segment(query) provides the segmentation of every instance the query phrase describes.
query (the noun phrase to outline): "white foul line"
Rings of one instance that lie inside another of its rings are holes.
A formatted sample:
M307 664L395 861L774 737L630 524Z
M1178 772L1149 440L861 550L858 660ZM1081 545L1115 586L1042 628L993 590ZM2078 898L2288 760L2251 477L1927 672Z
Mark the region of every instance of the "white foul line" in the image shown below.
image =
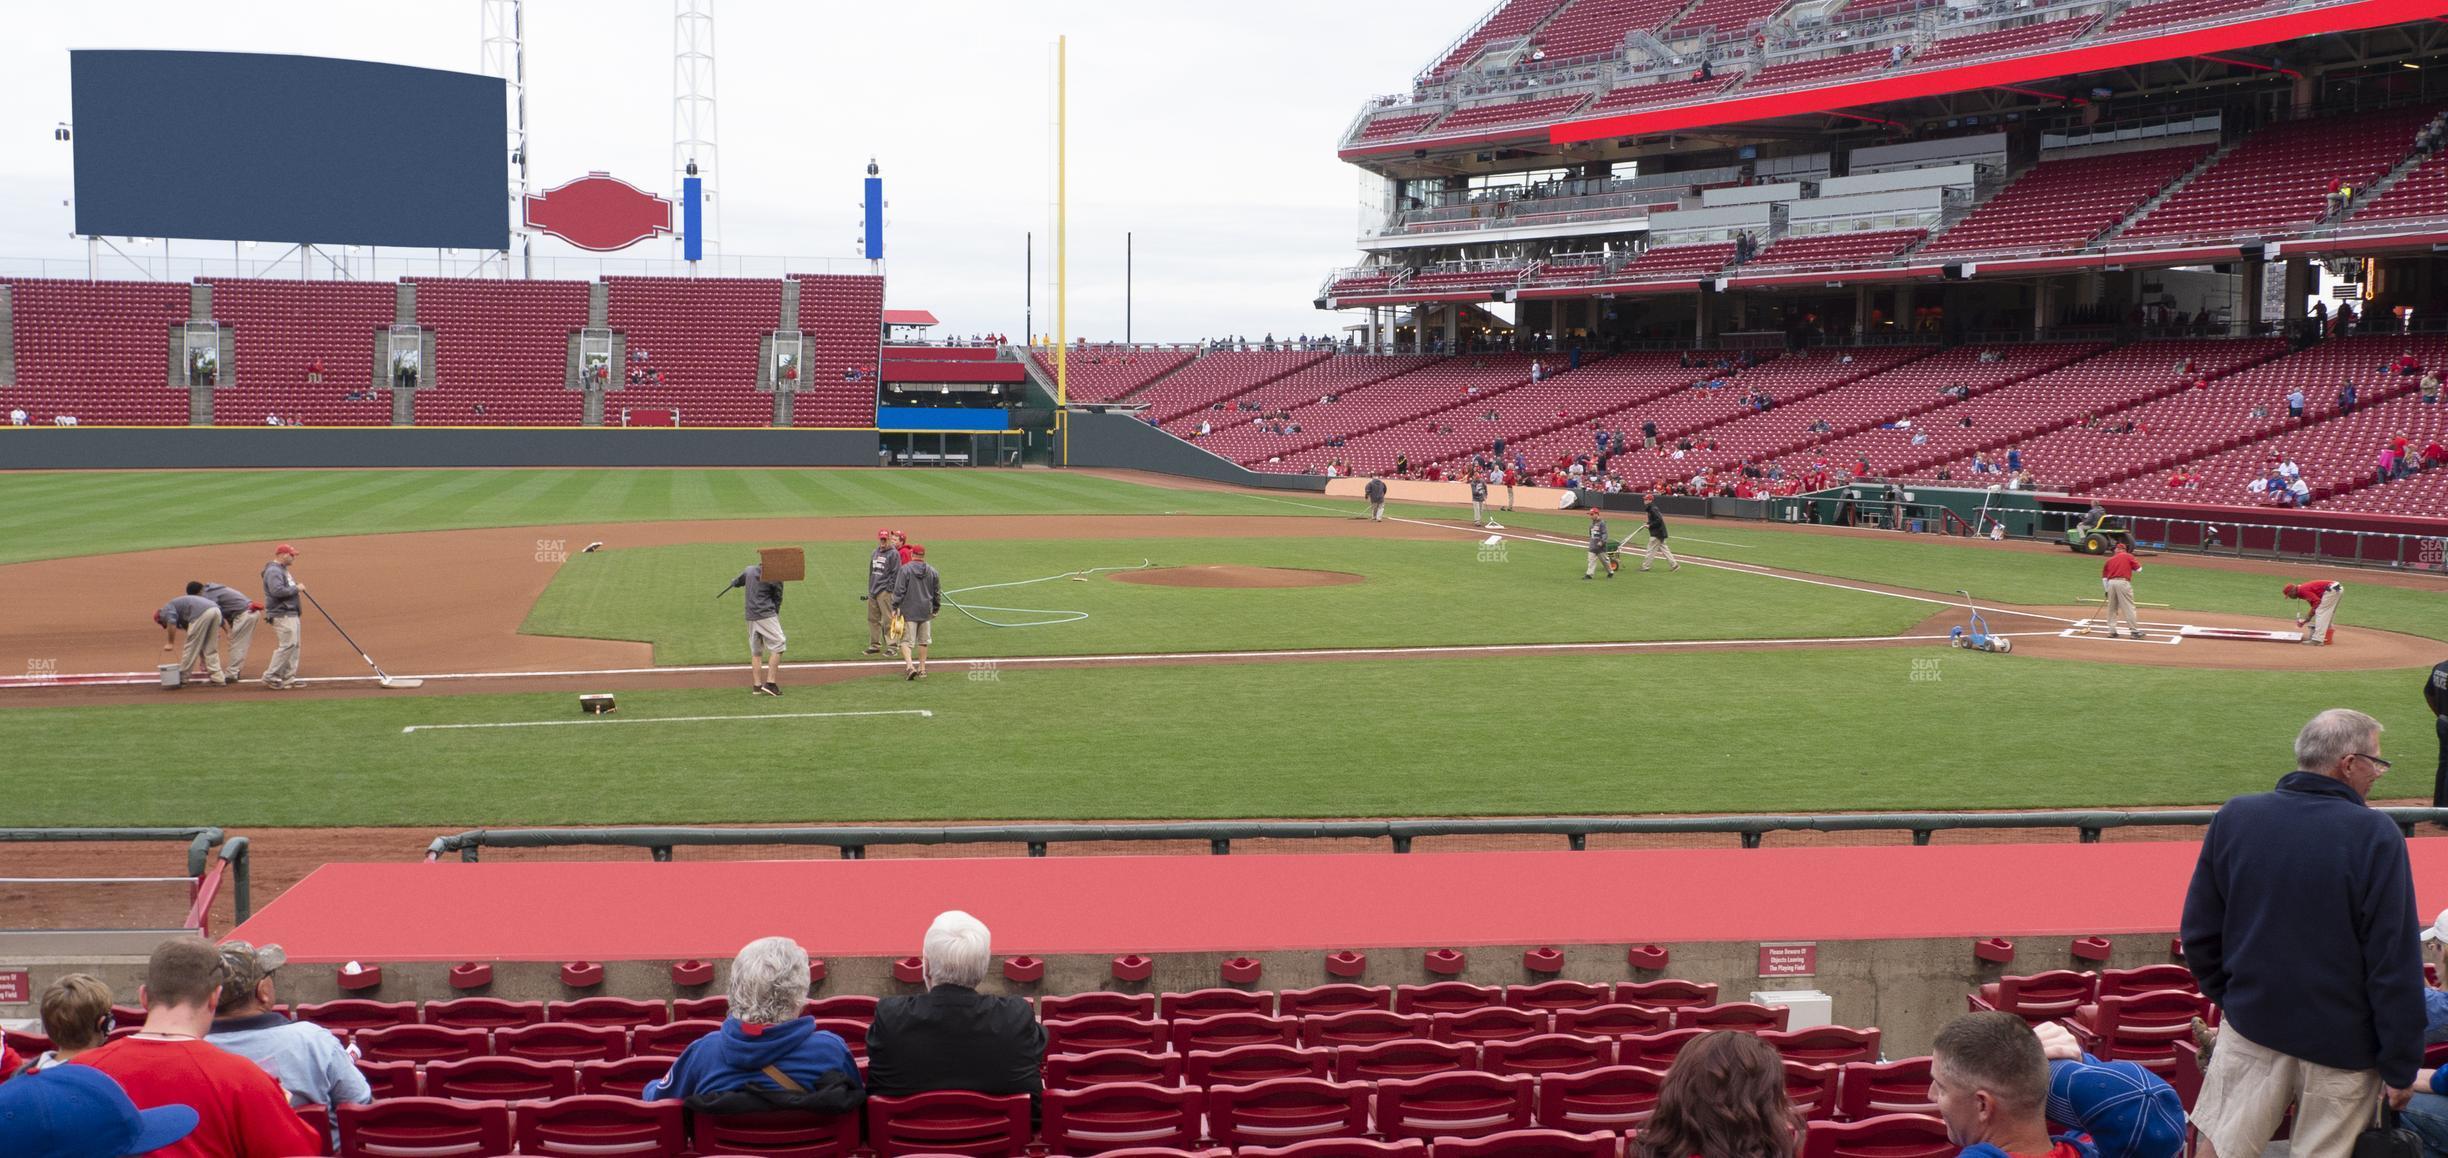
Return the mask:
M896 710L824 712L676 717L651 717L616 719L596 719L413 725L403 727L402 734L438 730L480 729L552 726L600 726L618 724L641 724L683 722L891 716L912 715L932 718L932 710Z

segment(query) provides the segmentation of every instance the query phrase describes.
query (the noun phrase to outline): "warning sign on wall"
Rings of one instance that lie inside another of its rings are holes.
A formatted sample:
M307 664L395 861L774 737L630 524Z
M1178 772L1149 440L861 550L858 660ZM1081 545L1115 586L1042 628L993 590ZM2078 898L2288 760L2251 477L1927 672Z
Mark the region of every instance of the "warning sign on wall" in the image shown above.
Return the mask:
M0 968L0 1005L30 1003L32 1000L29 971L22 969L10 969Z
M1764 943L1759 946L1758 963L1758 976L1763 978L1778 977L1806 977L1816 975L1816 943Z

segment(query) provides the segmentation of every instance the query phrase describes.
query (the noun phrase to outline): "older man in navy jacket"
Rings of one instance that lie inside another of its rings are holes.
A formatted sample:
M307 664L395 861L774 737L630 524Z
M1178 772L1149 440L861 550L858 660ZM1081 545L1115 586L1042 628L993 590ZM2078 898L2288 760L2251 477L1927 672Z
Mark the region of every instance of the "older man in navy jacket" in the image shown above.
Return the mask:
M2379 757L2380 723L2361 712L2332 708L2313 717L2294 741L2297 767L2270 792L2237 797L2222 807L2208 829L2181 919L2184 957L2205 995L2224 1006L2224 1028L2191 1120L2208 1148L2228 1158L2245 1158L2265 1148L2290 1103L2296 1104L2292 1149L2307 1158L2348 1155L2359 1131L2372 1124L2376 1098L2404 1107L2422 1054L2425 1013L2415 900L2405 842L2394 821L2366 806L2367 795L2390 764Z

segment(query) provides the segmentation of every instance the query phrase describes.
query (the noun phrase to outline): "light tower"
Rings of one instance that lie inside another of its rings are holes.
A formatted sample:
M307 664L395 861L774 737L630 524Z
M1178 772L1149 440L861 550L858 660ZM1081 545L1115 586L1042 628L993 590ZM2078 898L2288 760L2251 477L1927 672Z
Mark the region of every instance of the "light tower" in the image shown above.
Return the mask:
M672 188L676 201L684 195L686 177L697 176L704 204L700 238L679 240L684 244L695 239L707 257L717 253L719 218L714 19L714 0L675 0L674 78Z
M504 79L510 104L508 139L511 172L508 193L513 223L523 223L525 198L529 189L529 174L523 51L523 0L481 0L481 73ZM532 277L532 234L521 225L516 227L523 277Z

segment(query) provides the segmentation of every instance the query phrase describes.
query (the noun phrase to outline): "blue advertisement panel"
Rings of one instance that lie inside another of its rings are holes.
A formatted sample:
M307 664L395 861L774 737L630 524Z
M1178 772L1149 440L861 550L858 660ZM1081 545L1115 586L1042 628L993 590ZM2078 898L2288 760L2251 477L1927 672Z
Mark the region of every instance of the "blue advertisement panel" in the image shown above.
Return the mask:
M500 78L358 61L290 55L169 51L85 50L71 52L75 227L77 234L491 250L509 247L508 154L504 83Z
M941 431L1004 432L1010 429L1008 412L1002 409L978 408L878 407L877 426L882 431Z
M883 256L883 202L881 177L870 177L864 179L864 248L863 255L866 260L881 260Z

